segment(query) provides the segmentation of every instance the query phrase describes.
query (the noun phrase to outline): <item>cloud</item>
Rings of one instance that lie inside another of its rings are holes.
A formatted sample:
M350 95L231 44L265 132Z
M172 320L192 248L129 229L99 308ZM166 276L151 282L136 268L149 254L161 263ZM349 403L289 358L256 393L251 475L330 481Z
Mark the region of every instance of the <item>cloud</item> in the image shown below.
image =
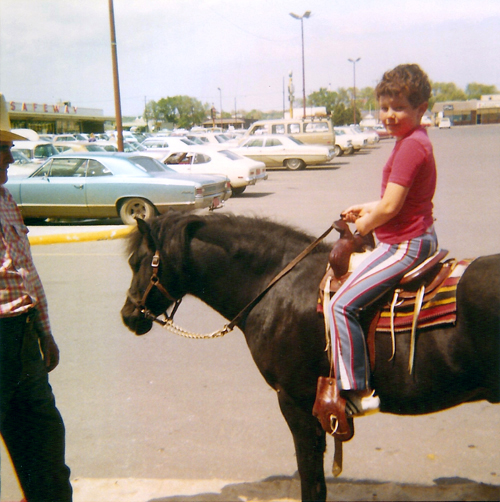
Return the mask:
M210 104L219 102L218 86L223 90L223 109L232 109L236 100L239 109L281 109L283 100L283 81L293 69L297 96L302 94L301 36L300 23L289 16L290 12L302 13L306 8L312 11L312 16L304 21L306 93L322 88L352 87L352 66L346 59L362 57L356 68L357 87L373 86L385 70L402 62L418 62L428 73L432 80L453 81L462 87L471 80L500 87L499 67L491 63L499 52L500 4L497 0L476 0L473 7L466 0L346 0L342 1L310 0L306 4L301 0L148 0L114 0L122 105L123 114L141 114L145 100L180 94L188 95ZM55 0L0 0L0 86L9 99L53 102L61 98L82 107L104 108L106 114L113 114L114 108L108 4L102 0L71 1Z

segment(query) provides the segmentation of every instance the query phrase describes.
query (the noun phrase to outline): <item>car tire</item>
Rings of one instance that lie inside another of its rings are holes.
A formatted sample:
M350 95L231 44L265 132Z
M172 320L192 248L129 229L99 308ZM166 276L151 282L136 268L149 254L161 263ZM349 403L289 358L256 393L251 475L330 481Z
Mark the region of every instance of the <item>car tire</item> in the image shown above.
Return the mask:
M335 144L334 147L335 156L338 157L342 156L344 153L344 152L340 146L341 145Z
M292 170L300 170L305 168L305 164L303 160L295 158L293 159L289 159L285 160L285 165L287 169Z
M236 187L231 186L232 196L237 196L242 195L246 188L246 186Z
M157 212L155 207L148 201L144 199L135 197L126 199L121 204L119 210L119 215L123 223L127 225L132 225L136 224L136 218L148 219L156 216Z
M349 148L344 152L348 155L351 155L355 153L355 151L354 147L351 147Z

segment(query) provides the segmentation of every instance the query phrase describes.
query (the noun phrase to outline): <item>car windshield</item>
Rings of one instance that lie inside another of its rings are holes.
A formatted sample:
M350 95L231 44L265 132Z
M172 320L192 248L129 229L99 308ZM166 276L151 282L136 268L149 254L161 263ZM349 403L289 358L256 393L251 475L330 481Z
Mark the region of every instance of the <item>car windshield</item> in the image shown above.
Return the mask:
M245 157L243 157L239 155L234 152L227 150L219 150L219 153L223 155L232 160L240 160Z
M25 154L18 150L11 150L12 155L14 159L14 163L17 164L23 164L30 163L29 159Z
M106 150L101 146L93 144L87 144L86 147L88 151L97 152L105 152Z
M41 159L47 158L51 156L56 155L59 153L56 149L52 144L42 144L44 145L39 145L35 147L34 154L35 158L43 158Z
M205 144L204 143L200 138L193 136L189 136L188 139L192 141L196 144L201 145Z
M144 156L138 156L136 157L129 157L129 161L144 170L149 173L154 173L175 172L166 166L162 165L159 161L150 157Z

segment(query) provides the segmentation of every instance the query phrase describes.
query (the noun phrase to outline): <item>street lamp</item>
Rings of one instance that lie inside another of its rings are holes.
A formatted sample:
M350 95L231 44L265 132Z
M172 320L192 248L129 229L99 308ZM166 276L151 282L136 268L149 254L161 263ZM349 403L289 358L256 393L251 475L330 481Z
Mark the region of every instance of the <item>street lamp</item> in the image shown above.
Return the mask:
M298 16L298 15L294 13L290 13L290 16L301 21L301 27L302 49L302 63L303 85L303 117L306 118L306 104L305 81L305 75L304 52L304 42L303 19L305 18L309 18L311 14L311 11L306 11L302 16Z
M223 126L222 109L222 92L220 87L218 87L218 88L220 95L220 120L221 130L223 130Z
M356 124L356 87L355 70L355 66L357 62L361 59L359 56L358 58L354 60L350 58L347 60L353 64L353 112L354 124Z

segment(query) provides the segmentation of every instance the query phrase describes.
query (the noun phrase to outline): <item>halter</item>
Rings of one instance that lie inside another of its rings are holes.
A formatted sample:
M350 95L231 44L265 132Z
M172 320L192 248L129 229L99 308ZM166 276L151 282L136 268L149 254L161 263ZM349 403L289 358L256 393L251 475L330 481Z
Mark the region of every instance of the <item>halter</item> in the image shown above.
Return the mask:
M127 295L129 299L140 311L144 318L149 319L164 326L170 321L171 321L182 301L182 298L176 298L171 295L165 287L161 284L158 276L158 272L160 263L160 254L157 249L151 261L152 274L150 281L140 301L133 298L129 291ZM161 320L150 311L146 306L147 299L153 288L157 288L166 298L174 302L174 306L170 315L169 316L165 310L164 314L166 321Z
M277 282L291 270L315 248L335 227L335 223L333 223L323 234L310 244L279 273L275 276L265 288L251 301L227 324L222 328L210 334L204 335L189 332L173 324L173 317L181 303L182 299L175 299L159 281L158 274L158 270L160 262L160 254L157 248L153 257L151 265L153 272L148 286L140 302L137 302L128 291L128 298L140 311L145 318L157 323L170 330L176 334L190 338L202 339L213 338L223 336L233 330L239 320L250 311ZM174 302L174 308L169 316L166 311L163 314L167 320L163 321L156 316L145 306L149 293L155 286L165 297Z

